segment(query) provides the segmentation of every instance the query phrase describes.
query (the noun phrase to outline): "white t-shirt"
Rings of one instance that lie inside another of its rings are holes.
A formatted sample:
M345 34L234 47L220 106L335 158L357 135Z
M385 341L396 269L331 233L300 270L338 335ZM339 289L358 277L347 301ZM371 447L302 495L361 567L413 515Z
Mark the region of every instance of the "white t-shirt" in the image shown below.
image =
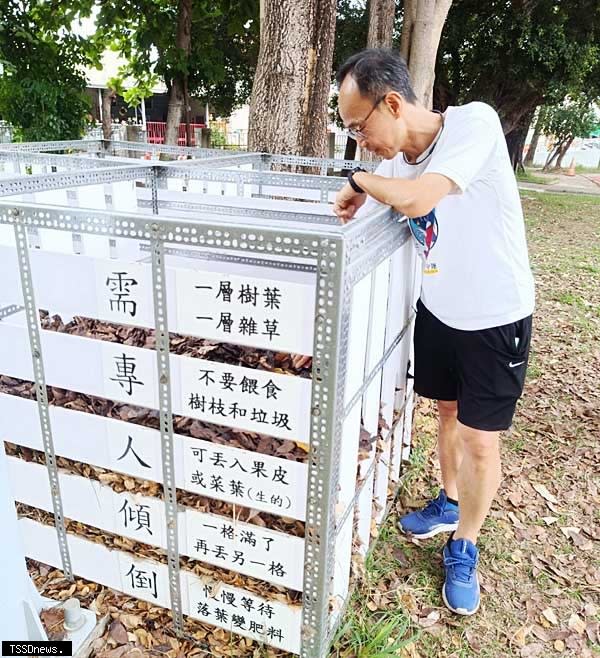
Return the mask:
M516 182L498 115L490 106L480 102L473 102L463 106L446 109L444 127L432 154L420 165L407 165L401 153L391 160L383 161L375 172L385 177L415 178L426 173L441 173L455 183L454 191L440 201L435 209L425 217L408 220L415 242L424 261L421 298L426 307L442 322L454 328L466 330L477 330L511 323L532 314L534 306L534 284L529 264L522 210Z

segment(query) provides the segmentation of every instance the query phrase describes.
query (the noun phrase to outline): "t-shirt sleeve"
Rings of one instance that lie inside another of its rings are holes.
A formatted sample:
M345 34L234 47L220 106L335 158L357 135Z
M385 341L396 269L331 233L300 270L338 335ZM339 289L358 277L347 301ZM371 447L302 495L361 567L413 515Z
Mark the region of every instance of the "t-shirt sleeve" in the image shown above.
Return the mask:
M454 182L459 192L464 192L470 184L478 175L491 155L502 132L498 116L492 108L483 104L477 104L482 108L467 113L462 117L458 117L451 126L446 127L448 132L444 139L434 151L429 164L422 174L433 173L442 174Z

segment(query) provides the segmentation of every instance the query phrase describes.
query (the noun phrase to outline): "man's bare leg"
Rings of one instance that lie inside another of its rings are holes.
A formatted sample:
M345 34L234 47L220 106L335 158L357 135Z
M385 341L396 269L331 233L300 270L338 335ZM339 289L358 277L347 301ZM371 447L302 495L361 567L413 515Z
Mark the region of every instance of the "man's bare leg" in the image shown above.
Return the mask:
M459 500L458 496L457 479L459 470L462 460L462 440L458 433L457 406L457 401L438 401L439 422L438 437L438 454L444 489L447 496L452 499ZM461 504L461 515L462 513L462 502Z
M480 530L488 514L494 497L499 487L501 479L501 466L499 448L499 432L491 432L470 428L458 422L458 433L462 442L463 456L462 461L458 470L457 484L460 513L459 525L454 534L454 539L467 539L476 544Z

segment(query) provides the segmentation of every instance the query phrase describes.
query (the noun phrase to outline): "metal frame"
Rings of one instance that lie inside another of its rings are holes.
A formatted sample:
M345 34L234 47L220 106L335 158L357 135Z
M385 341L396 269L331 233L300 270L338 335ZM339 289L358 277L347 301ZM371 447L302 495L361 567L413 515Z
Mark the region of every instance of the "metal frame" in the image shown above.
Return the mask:
M15 237L28 330L30 342L37 403L53 507L54 517L59 549L64 573L67 579L74 580L67 539L56 456L54 449L50 418L41 342L39 314L35 300L26 229L24 222L18 221L22 213L17 209L12 209L12 215L15 220L14 225Z
M215 250L229 250L229 255L217 254L210 256L238 262L256 261L263 253L300 260L297 269L317 268L314 332L308 488L305 533L304 596L302 618L301 658L323 658L336 629L329 626L330 614L329 605L334 569L334 549L340 521L335 519L343 421L351 405L343 405L348 349L351 292L354 284L408 240L408 228L387 208L348 225L331 224L331 216L256 209L242 213L205 204L187 204L178 208L195 214L182 220L160 216L174 206L159 202L158 189L165 176L311 189L334 190L343 184L343 179L265 171L231 171L224 169L203 169L199 166L159 164L153 163L90 169L80 172L0 179L0 196L10 197L0 201L0 223L15 227L34 365L35 380L50 480L58 483L48 409L35 301L32 291L26 231L37 228L149 241L152 265L159 382L160 422L168 548L169 581L174 622L178 634L183 633L177 528L177 503L173 464L173 431L170 390L169 348L164 263L165 253L185 253L186 247L202 248L199 258ZM9 195L134 179L144 179L150 187L152 215L44 206L14 202ZM65 574L71 576L59 487L52 487L53 503ZM358 398L407 333L411 318L352 398ZM260 167L290 162L291 156L260 157ZM300 159L302 165L314 166L314 159Z

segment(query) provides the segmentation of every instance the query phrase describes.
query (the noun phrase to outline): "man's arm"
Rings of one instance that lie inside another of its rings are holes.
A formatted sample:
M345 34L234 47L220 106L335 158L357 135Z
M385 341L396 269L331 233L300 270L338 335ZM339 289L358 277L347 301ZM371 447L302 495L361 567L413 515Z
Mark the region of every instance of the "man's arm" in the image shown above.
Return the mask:
M392 207L397 211L409 217L418 217L426 215L434 208L442 198L453 191L455 184L448 178L441 174L425 174L414 180L399 178L389 178L366 172L357 172L352 176L356 184L364 190L366 194L357 194L348 183L338 193L334 207L334 212L344 222L352 219L356 211L364 202L367 194L381 203Z

